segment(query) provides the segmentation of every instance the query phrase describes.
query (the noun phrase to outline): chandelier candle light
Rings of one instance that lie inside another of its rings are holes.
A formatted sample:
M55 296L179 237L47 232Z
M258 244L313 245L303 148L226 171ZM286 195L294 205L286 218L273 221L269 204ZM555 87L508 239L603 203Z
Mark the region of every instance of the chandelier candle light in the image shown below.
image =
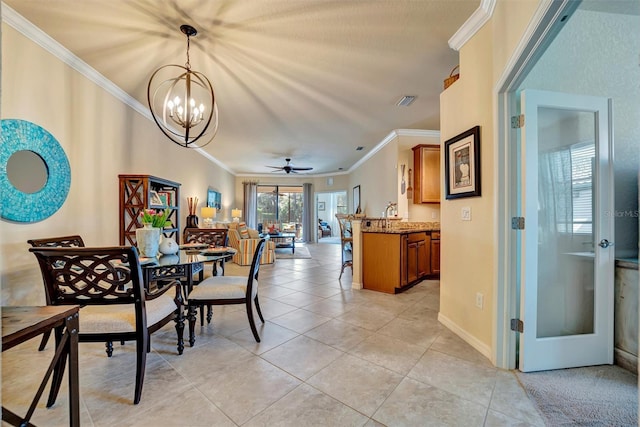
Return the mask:
M218 112L212 85L206 76L191 69L189 54L190 38L198 34L194 27L185 24L179 28L187 37L186 66L174 65L167 65L159 67L152 75L148 84L147 95L149 107L154 120L165 135L175 143L185 148L200 148L209 143L215 136L218 126ZM207 139L202 137L209 134L212 135Z

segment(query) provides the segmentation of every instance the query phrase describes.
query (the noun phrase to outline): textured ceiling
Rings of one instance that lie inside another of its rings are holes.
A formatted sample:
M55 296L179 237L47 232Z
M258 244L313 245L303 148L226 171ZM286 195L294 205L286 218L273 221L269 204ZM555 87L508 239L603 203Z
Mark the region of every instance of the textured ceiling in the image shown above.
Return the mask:
M203 73L213 82L220 115L219 132L205 150L236 174L263 174L272 172L265 165L284 165L286 157L291 157L295 166L313 166L312 174L333 173L350 168L395 129L439 129L439 98L444 80L458 61L458 54L447 46L448 40L479 6L480 0L347 0L331 1L309 0L183 0L179 1L135 0L4 0L8 5L144 105L148 80L157 67L167 64L185 64L186 38L179 30L180 24L189 23L198 29L198 35L192 38L190 56L192 69ZM401 95L416 95L418 99L409 107L395 106ZM172 143L158 130L158 144Z

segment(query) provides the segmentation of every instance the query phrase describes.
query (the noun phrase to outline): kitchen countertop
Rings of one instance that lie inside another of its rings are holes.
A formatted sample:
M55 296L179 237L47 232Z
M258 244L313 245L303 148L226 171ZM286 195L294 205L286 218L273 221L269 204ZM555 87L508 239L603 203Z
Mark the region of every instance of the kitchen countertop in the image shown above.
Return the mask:
M414 222L400 221L392 218L389 222L389 227L385 227L381 226L385 223L385 218L365 218L362 222L362 226L361 231L364 233L374 233L397 234L401 234L419 232L440 231L440 222Z
M423 228L399 229L395 229L391 228L389 229L383 228L379 228L370 228L366 230L362 230L363 233L373 233L396 234L404 234L420 232L439 231L439 229Z

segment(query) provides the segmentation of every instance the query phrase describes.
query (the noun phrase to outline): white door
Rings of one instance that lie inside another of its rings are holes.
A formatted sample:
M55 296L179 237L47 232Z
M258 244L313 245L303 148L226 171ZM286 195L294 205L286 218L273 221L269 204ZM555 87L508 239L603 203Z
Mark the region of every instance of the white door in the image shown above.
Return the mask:
M521 250L521 318L523 325L520 347L519 369L524 372L613 363L614 250L610 247L613 236L613 189L611 113L611 101L605 98L530 90L521 92L521 111L524 115L524 127L522 131L521 203L525 219Z

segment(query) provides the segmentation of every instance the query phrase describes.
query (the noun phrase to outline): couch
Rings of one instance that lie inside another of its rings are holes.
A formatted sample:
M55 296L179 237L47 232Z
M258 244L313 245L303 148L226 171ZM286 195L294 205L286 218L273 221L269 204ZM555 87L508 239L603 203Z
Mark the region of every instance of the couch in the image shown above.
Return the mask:
M251 265L253 255L260 239L258 231L253 229L248 228L244 222L234 223L227 223L228 229L227 237L229 246L233 247L237 251L232 260L237 264L244 266ZM267 240L260 260L260 264L269 264L274 263L276 258L275 253L276 246L274 242Z

